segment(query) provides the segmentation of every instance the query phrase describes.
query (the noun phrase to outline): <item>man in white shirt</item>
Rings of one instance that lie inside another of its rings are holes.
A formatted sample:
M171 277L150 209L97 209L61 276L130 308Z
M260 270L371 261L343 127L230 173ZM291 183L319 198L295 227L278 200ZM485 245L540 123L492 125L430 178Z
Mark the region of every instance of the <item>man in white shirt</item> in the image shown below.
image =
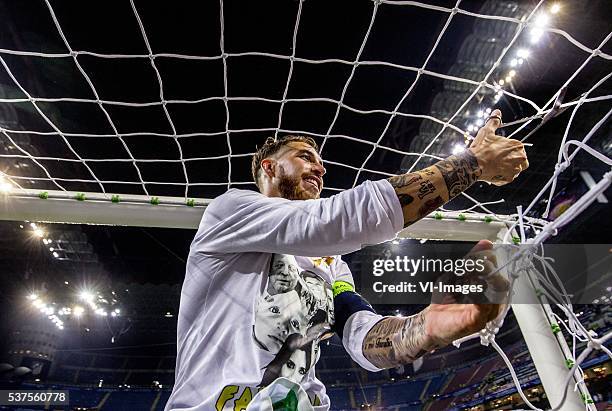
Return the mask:
M339 256L360 249L362 244L374 244L390 240L404 227L422 218L462 192L478 180L500 185L510 182L529 165L522 143L494 135L502 119L497 109L478 134L470 148L422 170L360 185L325 199L320 198L325 170L315 142L308 137L290 136L277 140L269 139L253 158L253 175L261 193L232 189L217 198L207 207L191 247L181 297L177 335L178 348L174 389L166 406L167 410L229 410L260 409L303 409L328 410L330 405L323 383L316 378L314 368L320 354L319 342L337 331L351 357L364 368L375 371L411 362L428 352L478 330L498 315L501 306L494 304L433 304L413 317L382 317L355 291L351 271ZM486 251L491 245L480 242L475 251Z

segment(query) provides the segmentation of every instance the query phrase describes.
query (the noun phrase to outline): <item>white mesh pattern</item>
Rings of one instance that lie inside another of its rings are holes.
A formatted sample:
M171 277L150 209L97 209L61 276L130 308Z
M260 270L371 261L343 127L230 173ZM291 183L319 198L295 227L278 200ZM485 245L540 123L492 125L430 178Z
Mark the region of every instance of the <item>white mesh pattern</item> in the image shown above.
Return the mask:
M157 184L184 187L184 201L189 197L189 186L226 186L252 184L251 181L232 181L232 159L250 157L253 153L233 154L231 134L255 132L306 134L323 138L322 149L330 138L340 138L372 146L369 153L359 168L326 158L327 163L357 171L352 186L357 184L362 173L367 172L385 177L393 175L383 171L368 169L366 165L377 149L417 158L408 171L414 170L421 158L441 158L428 152L442 134L449 129L461 134L468 133L452 123L483 88L495 91L500 89L490 79L524 30L534 25L533 19L543 4L542 0L529 12L525 19L503 16L474 13L460 8L460 0L451 8L430 5L415 1L374 0L370 21L353 61L341 59L307 59L297 55L297 41L304 0L299 0L293 33L291 55L252 51L236 53L227 52L225 44L224 0L220 0L220 36L219 43L221 54L210 56L153 52L141 17L133 0L130 4L148 54L108 54L73 49L66 36L49 0L44 1L68 52L53 53L0 48L0 62L13 83L24 94L26 98L1 98L0 103L31 103L37 112L53 131L20 130L1 127L0 131L20 153L1 154L0 158L29 159L43 171L46 177L23 176L4 174L20 191L20 180L46 181L53 183L59 190L67 191L62 182L95 183L106 196L105 184L124 184L140 187L148 197L147 185ZM433 71L426 68L452 21L458 14L479 19L503 21L515 25L514 33L486 74L478 81ZM384 61L362 60L362 56L377 17L380 7L415 7L446 14L446 21L421 67L407 66ZM522 243L542 244L556 229L568 223L593 202L612 182L612 173L609 173L578 202L553 223L531 222L524 217L542 197L554 194L557 178L568 166L579 150L584 150L606 164L612 165L612 161L585 144L612 114L609 110L581 141L568 141L569 131L578 109L585 104L610 100L612 95L588 97L611 77L611 73L601 79L577 100L563 103L560 108L574 107L563 137L554 174L528 206L518 210L519 221L511 225L508 235L516 228L520 229ZM159 100L144 102L101 100L95 85L79 61L79 56L88 56L104 59L147 59L156 75L159 89ZM29 93L17 79L4 59L4 55L29 56L50 59L71 58L93 93L94 99L65 97L57 98L38 97ZM189 100L165 99L163 79L155 63L158 58L209 61L221 61L223 65L223 96L212 96ZM392 110L375 108L363 109L346 104L344 99L359 66L388 67L416 74L416 78L405 91ZM229 96L228 91L228 60L254 56L289 61L289 70L281 99L247 96ZM402 112L399 108L425 76L460 83L474 88L454 113L445 120L429 115ZM295 62L314 64L336 63L350 67L350 72L338 100L330 98L288 98ZM51 103L66 102L98 105L112 130L112 134L64 133L40 108L38 103ZM527 104L535 112L527 117L508 123L520 126L509 136L526 139L521 133L530 123L552 112L555 100L589 63L595 59L612 60L612 56L603 52L602 48L612 37L610 32L594 50L581 43L565 31L555 28L541 28L552 35L560 36L574 46L577 53L586 54L584 61L547 101L542 107L529 99L506 90L502 94ZM196 103L223 101L225 112L225 129L213 132L178 133L167 105ZM432 121L442 127L421 152L404 151L380 144L396 116ZM106 106L147 107L161 107L172 133L142 132L120 133ZM324 102L336 105L335 114L325 133L316 133L309 130L290 130L282 127L284 110L287 103L302 103L306 102ZM279 104L277 127L231 129L229 101L267 102ZM342 108L356 114L381 114L388 117L382 132L374 142L333 132ZM171 139L178 150L178 159L147 159L135 158L125 141L125 137L139 136L144 134ZM118 139L129 158L83 158L73 147L66 137L107 138ZM15 141L10 134L29 134L39 136L59 136L75 158L63 158L33 155ZM184 157L181 139L196 136L226 136L228 155L192 157ZM190 182L187 167L187 162L227 158L228 169L227 182ZM610 353L602 344L612 337L612 333L595 340L579 322L568 303L560 300L559 304L566 313L572 328L567 329L574 337L589 342L588 348L578 357L564 384L569 384L571 375L594 348ZM184 182L145 181L139 168L139 163L180 163L183 172ZM131 163L138 176L138 181L107 180L98 178L88 163ZM50 161L81 163L90 174L90 178L69 178L53 176L41 161ZM467 194L462 195L475 204L464 211L469 213L478 208L488 213L493 214L486 206L503 200L482 203ZM523 227L528 224L534 224L543 231L533 239L525 238ZM494 332L489 335L493 346L503 355L503 351L494 343ZM568 148L573 144L578 147L569 155ZM333 191L342 191L340 187L329 187ZM524 396L516 378L518 391Z

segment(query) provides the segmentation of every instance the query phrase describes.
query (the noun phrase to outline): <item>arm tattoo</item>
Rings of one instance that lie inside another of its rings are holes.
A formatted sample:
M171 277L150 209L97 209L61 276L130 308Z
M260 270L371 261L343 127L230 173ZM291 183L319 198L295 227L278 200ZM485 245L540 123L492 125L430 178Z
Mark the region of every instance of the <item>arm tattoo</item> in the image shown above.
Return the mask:
M425 310L411 317L386 317L375 325L368 333L363 342L362 348L364 356L375 366L383 369L395 367L403 364L412 362L432 350L438 347L426 333L425 328Z
M455 197L472 185L478 178L481 174L477 159L470 150L466 150L461 153L449 157L435 164L435 167L441 172L447 187L449 195L449 200Z
M391 177L388 180L395 190L403 212L405 227L423 218L465 190L477 180L481 172L476 158L471 151L467 150L459 154L451 156L425 169L415 172Z
M411 185L418 181L422 180L421 174L413 173L405 174L390 177L388 180L395 189L400 189Z

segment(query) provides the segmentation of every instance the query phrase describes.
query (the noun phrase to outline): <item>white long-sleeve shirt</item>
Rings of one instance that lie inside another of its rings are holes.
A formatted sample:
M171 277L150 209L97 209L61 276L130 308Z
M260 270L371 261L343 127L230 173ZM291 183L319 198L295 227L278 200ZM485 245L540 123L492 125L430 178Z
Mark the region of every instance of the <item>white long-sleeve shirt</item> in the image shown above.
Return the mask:
M177 336L178 346L175 385L165 410L233 410L245 406L261 387L278 377L285 377L301 386L307 393L316 411L330 408L324 385L315 377L314 365L320 355L318 343L334 320L331 284L338 280L353 283L352 274L339 255L355 251L365 244L376 244L393 238L403 225L402 210L394 190L386 179L375 182L367 182L326 199L298 201L267 197L252 191L232 189L217 198L207 207L190 249L180 303ZM372 370L361 352L360 344L350 343L345 332L345 346L355 360ZM354 334L364 335L367 331L357 322Z

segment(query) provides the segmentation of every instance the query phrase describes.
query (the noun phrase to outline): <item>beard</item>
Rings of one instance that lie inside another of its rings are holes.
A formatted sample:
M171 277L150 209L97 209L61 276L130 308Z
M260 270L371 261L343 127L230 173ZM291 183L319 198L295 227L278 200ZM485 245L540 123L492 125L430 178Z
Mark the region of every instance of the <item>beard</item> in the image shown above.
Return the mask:
M301 182L301 178L290 176L286 174L284 168L281 166L279 166L280 175L278 176L279 180L278 188L282 198L293 200L302 200L315 199L319 198L319 194L314 195L310 192L301 188L300 184Z

